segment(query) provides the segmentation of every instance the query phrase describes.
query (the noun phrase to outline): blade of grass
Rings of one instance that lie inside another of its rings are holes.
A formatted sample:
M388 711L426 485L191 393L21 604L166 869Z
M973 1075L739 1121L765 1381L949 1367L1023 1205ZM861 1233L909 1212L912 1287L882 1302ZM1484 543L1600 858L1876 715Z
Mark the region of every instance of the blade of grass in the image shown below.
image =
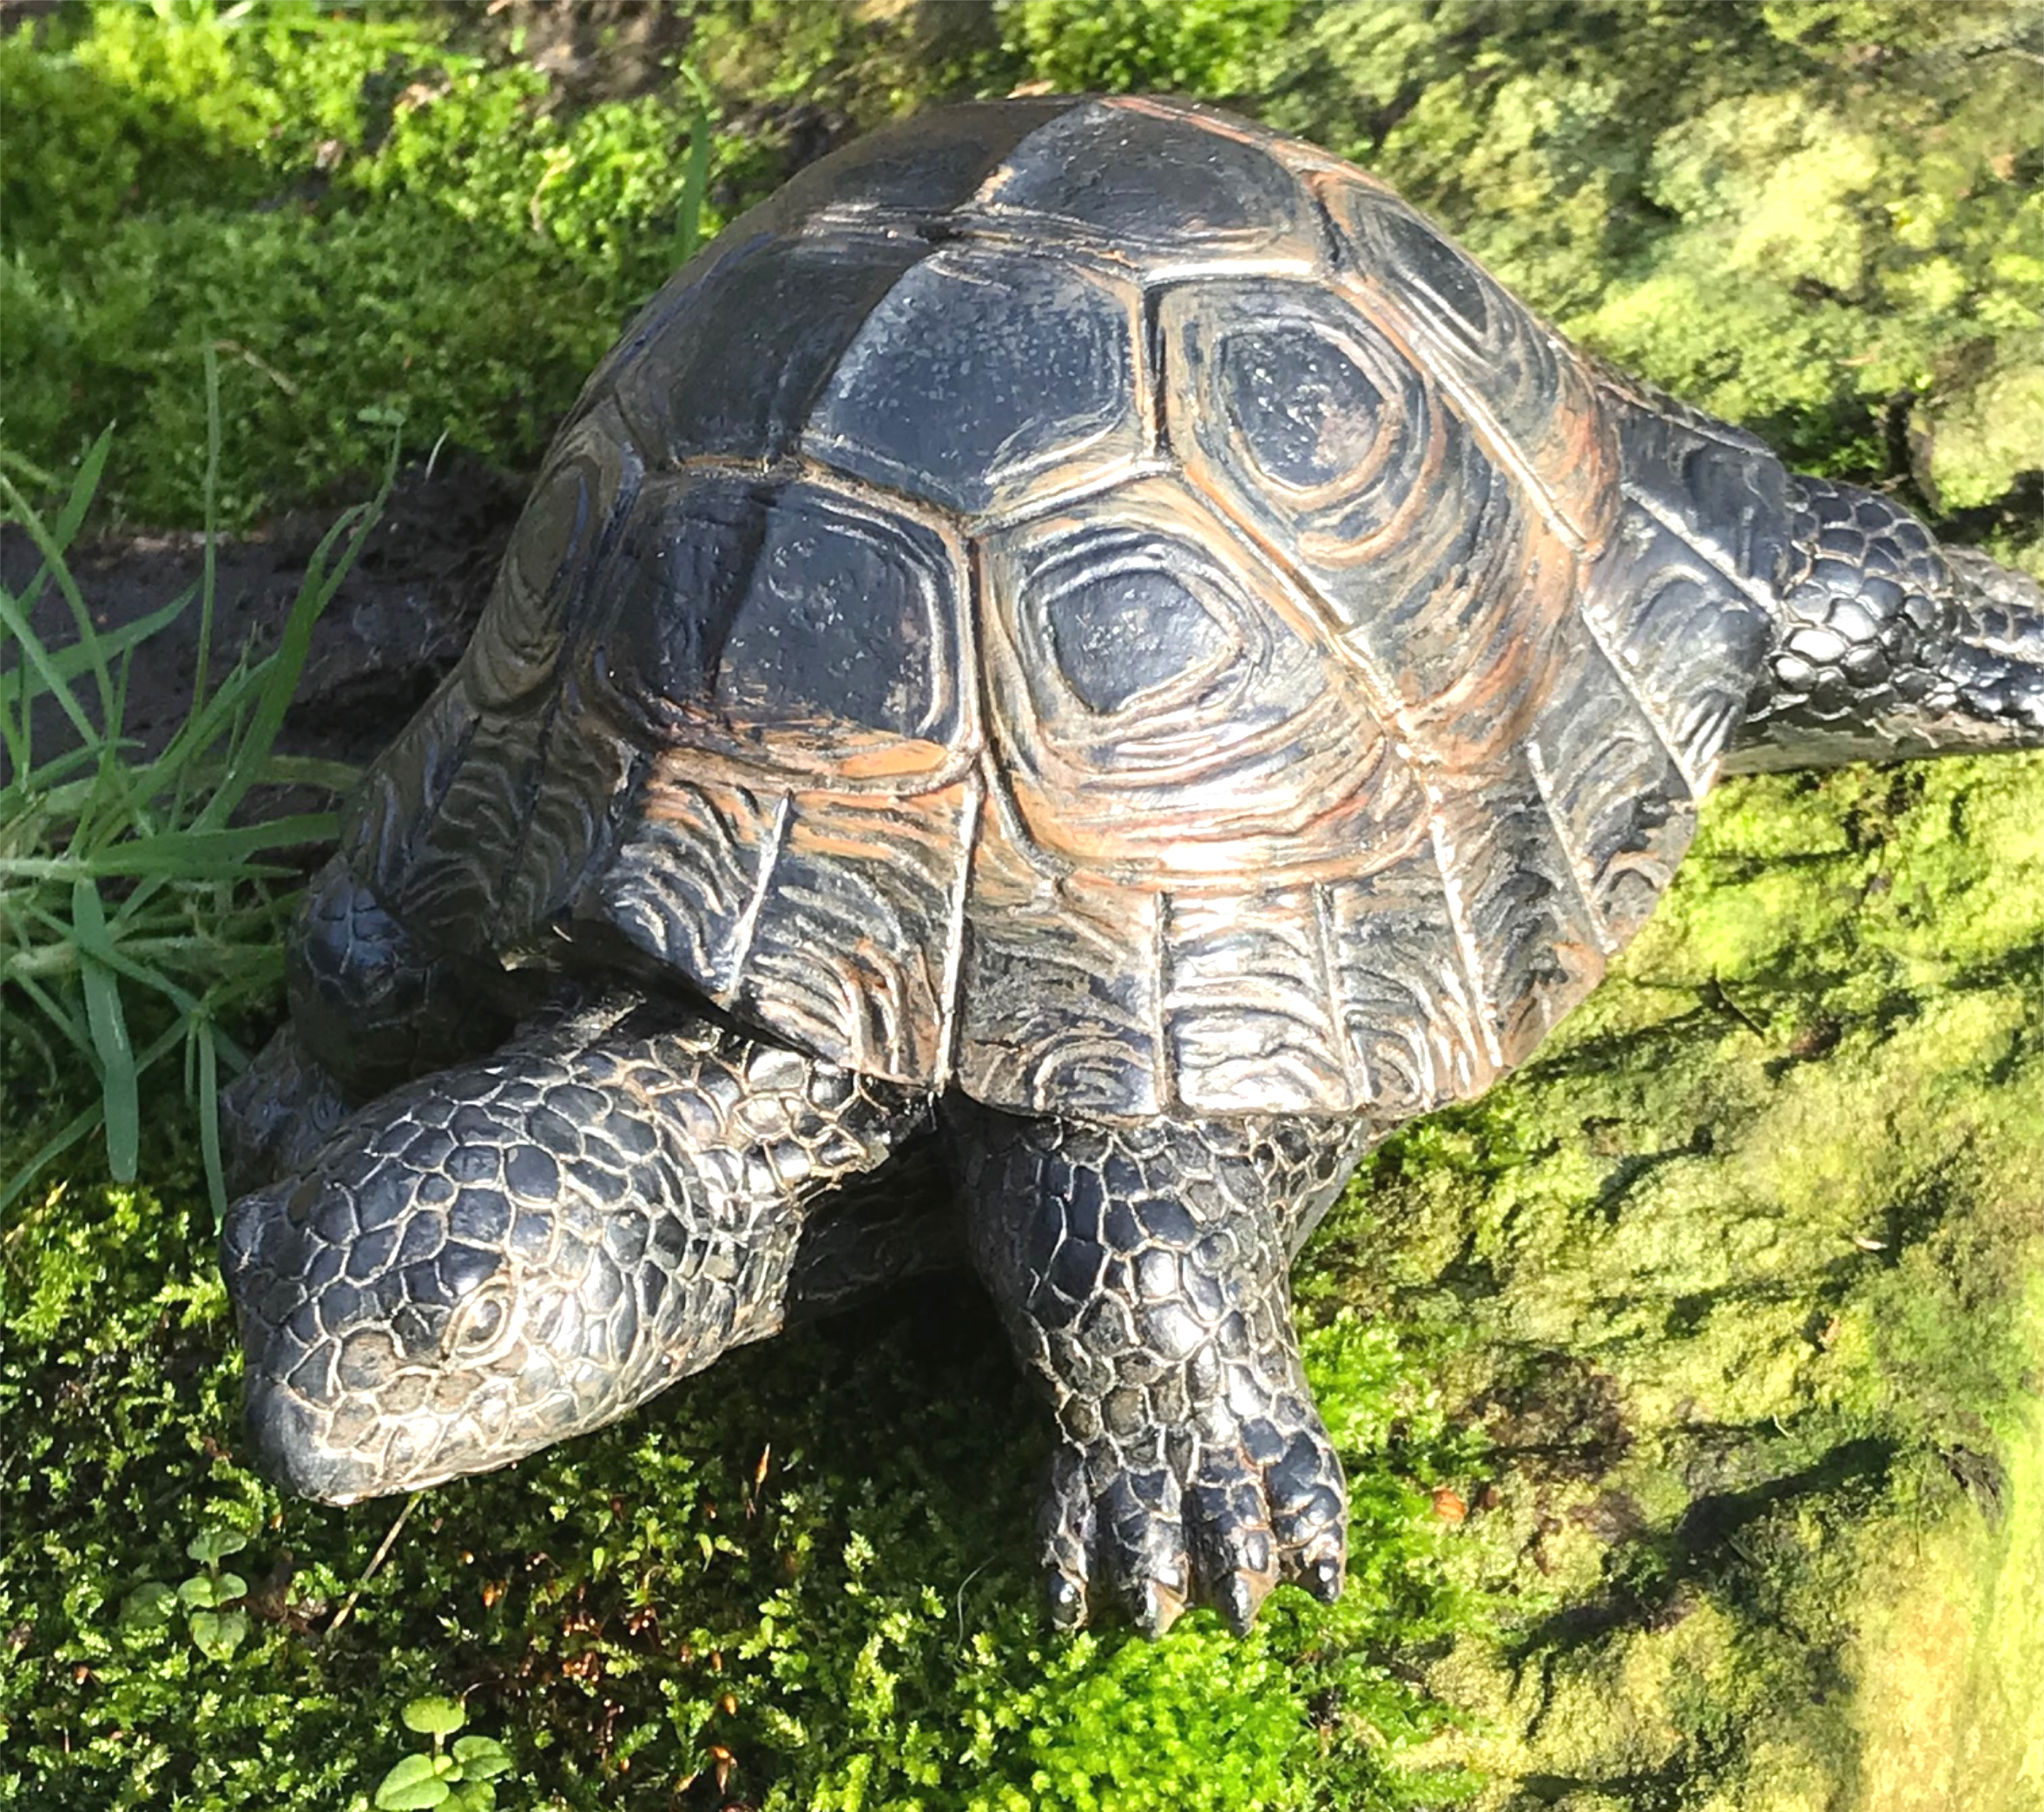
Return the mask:
M69 492L49 530L50 543L57 558L67 553L84 520L99 484L110 449L113 430L106 428L81 458ZM25 603L34 599L49 573L51 556L46 552L43 562L17 596ZM52 488L55 479L19 460L6 460L37 484Z
M71 782L67 789L63 778L80 768L96 764L99 754L97 748L74 748L45 762L0 788L0 799L35 791L44 811L57 818L75 817L84 803L84 794L93 783L89 780ZM123 752L135 746L129 741L115 746Z
M0 858L0 878L59 880L93 877L159 877L201 882L237 879L252 873L247 859L260 849L316 845L331 841L338 832L338 814L326 812L293 815L243 827L202 831L167 830L125 840L89 854L47 858Z
M281 894L264 910L247 910L214 935L191 934L131 937L115 946L116 961L104 965L159 992L175 987L149 962L176 963L193 972L210 972L214 992L266 987L282 963L281 952L269 947L251 951L243 946L253 939L274 939L274 922L285 917L285 902ZM27 988L33 983L65 981L77 972L81 958L76 944L45 944L16 954L0 971L0 979ZM196 1010L200 1001L188 992L174 1004ZM93 1054L89 1038L79 1046L89 1059Z
M82 877L73 890L73 922L79 933L80 973L101 1072L109 1170L115 1182L132 1182L138 1172L140 1114L136 1070L118 984L109 966L96 957L91 946L106 944L102 906L94 880Z
M110 425L102 431L80 459L69 495L58 515L53 531L53 540L60 554L67 552L84 521L91 502L96 492L109 454L114 429Z
M89 1135L100 1123L102 1109L96 1104L82 1110L25 1161L0 1188L0 1209L15 1201L42 1170L56 1157Z
M11 964L0 972L0 978L21 989L89 1063L95 1058L89 1026L66 1011L61 1004L23 967Z
M691 90L694 103L689 114L689 145L685 166L676 237L676 264L684 263L693 257L701 242L701 214L709 179L712 138L712 92L702 76L688 63L682 63L676 73Z
M0 750L6 757L5 769L0 772L0 787L10 788L23 781L31 772L33 763L32 726L29 689L29 673L25 661L0 664ZM10 594L0 591L16 609L19 603Z
M231 755L227 775L196 821L203 828L221 824L261 774L307 658L313 625L353 567L388 497L395 476L396 442L378 494L371 502L344 513L316 548L303 584L287 619L277 651L264 664L263 688L252 718ZM333 550L346 540L338 558Z
M0 468L10 468L37 487L45 491L54 489L57 482L56 476L47 469L34 463L11 448L0 444Z
M99 650L109 658L118 658L155 636L182 615L197 592L189 586L165 605L114 630L103 632L99 638ZM73 679L89 666L89 653L82 645L73 642L50 653L50 666L66 680Z
M0 473L0 499L34 543L69 609L77 630L78 641L87 650L100 695L103 722L111 707L111 678L104 656L98 653L100 636L63 556L63 548L10 480Z
M207 411L207 455L202 489L204 524L201 579L200 583L201 616L195 660L193 705L195 714L208 694L208 669L216 587L217 491L221 438L218 360L214 345L209 339L203 346L203 370Z
M198 1055L198 1109L203 1165L214 1216L215 1232L223 1225L227 1205L221 1151L219 1101L218 1055L210 1014L202 1013L190 1021L189 1038L196 1044Z
M99 731L87 715L64 678L54 669L49 654L10 595L0 590L0 626L16 641L24 656L23 682L31 669L43 683L43 690L54 696L86 746L96 749L102 741ZM26 760L17 760L17 770L26 772ZM23 725L28 722L24 708ZM33 703L30 697L23 704Z
M70 926L35 906L29 905L23 916L43 922L61 935L69 932L82 959L89 957L116 975L124 976L160 994L186 1014L199 1011L198 998L156 969L138 960L131 952L117 947L105 938L102 927L89 927L75 920Z
M0 1209L10 1204L51 1161L89 1134L102 1121L103 1104L96 1104L85 1109L41 1148L0 1187ZM184 1036L182 1025L174 1025L151 1043L134 1063L137 1075L146 1074Z

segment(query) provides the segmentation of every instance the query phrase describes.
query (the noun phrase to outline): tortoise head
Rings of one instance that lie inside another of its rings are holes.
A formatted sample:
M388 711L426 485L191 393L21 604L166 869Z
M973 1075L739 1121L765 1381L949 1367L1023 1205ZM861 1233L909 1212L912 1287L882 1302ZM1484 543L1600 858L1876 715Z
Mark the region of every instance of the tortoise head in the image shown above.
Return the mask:
M673 1274L682 1244L678 1219L626 1199L631 1160L603 1137L602 1098L590 1088L503 1086L492 1098L461 1100L433 1077L386 1097L371 1125L359 1119L324 1148L306 1173L239 1200L223 1227L222 1262L241 1318L247 1432L261 1471L302 1495L333 1504L410 1490L498 1466L621 1415L692 1365L675 1328L688 1293Z

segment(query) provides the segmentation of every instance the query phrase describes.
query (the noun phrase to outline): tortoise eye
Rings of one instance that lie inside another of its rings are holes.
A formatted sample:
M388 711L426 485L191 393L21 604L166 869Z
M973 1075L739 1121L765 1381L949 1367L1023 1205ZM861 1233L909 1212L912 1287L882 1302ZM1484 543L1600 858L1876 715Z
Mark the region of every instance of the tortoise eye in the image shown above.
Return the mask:
M508 1344L514 1323L508 1285L498 1280L466 1295L457 1307L448 1324L442 1344L448 1356L472 1363L491 1356Z

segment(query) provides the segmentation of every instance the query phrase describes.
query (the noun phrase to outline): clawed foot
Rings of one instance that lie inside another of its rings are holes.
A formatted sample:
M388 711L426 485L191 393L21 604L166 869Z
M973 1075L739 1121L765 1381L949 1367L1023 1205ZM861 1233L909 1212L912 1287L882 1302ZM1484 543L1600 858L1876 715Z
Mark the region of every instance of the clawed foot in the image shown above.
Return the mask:
M1347 1495L1341 1467L1315 1412L1304 1402L1287 1400L1276 1413L1249 1420L1233 1441L1219 1443L1158 1433L1134 1445L1102 1436L1086 1444L1065 1440L1053 1457L1042 1518L1052 1617L1064 1629L1081 1627L1105 1604L1118 1604L1148 1637L1162 1635L1190 1604L1212 1604L1238 1633L1246 1632L1272 1587L1281 1580L1300 1585L1325 1604L1340 1597L1344 1574Z

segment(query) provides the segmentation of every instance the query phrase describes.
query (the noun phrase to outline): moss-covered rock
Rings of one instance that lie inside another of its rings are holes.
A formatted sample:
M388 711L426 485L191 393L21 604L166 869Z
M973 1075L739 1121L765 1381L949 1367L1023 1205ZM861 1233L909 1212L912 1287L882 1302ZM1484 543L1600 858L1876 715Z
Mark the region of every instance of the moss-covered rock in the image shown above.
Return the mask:
M2044 1367L2044 755L1738 783L1719 797L1668 903L1598 996L1515 1081L1473 1110L1413 1130L1380 1156L1355 1221L1319 1247L1314 1292L1375 1301L1395 1324L1460 1332L1444 1387L1493 1442L1457 1539L1471 1579L1511 1605L1501 1630L1459 1637L1428 1679L1476 1720L1427 1751L1467 1760L1487 1782L1479 1805L1591 1808L2004 1807L2034 1791L2044 1699L2038 1390Z

